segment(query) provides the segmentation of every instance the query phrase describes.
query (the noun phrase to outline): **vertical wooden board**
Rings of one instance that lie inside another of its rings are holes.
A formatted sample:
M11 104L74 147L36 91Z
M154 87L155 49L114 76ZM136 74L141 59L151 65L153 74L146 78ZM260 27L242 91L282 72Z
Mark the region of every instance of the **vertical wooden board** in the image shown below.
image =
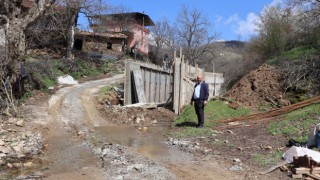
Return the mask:
M174 107L173 107L176 114L179 114L179 101L180 85L180 58L176 58L175 60L174 75L174 85L173 83L174 89L174 100L173 98L174 103Z
M179 107L179 114L181 110L185 104L186 95L185 86L185 79L184 81L185 73L185 64L183 61L180 66L180 92Z
M166 74L162 73L161 76L161 89L160 93L161 91L160 98L161 96L160 102L165 102L166 100L166 94L165 90L166 84L166 78L165 80Z
M151 73L151 80L150 78L151 85L151 89L150 87L151 91L151 95L150 93L151 101L149 102L155 102L155 90L156 92L155 83L156 85L155 80L156 75L155 74L153 70Z
M152 97L152 73L150 69L149 74L149 97L148 102L153 102Z
M146 86L145 90L146 88L145 94L146 102L149 103L150 103L150 71L147 71L146 69L145 74L145 81L146 83L145 82Z
M215 87L214 83L207 84L209 85L209 98L213 97L214 95L215 97Z
M221 96L222 94L222 89L221 88L222 84L215 84L215 96Z
M155 76L155 85L154 98L154 102L158 102L159 96L158 97L159 91L159 79L158 81L159 73L156 71L154 72Z
M146 103L145 95L144 94L143 81L142 74L141 70L133 70L134 82L137 94L139 104L140 103Z
M173 91L172 92L171 80L171 76L170 75L166 75L166 101L167 101L169 97L170 99L170 96Z
M128 61L126 61L125 66L125 76L124 93L124 105L126 105L131 104L132 100L131 102L131 77L130 62Z
M163 101L161 101L162 96L161 98L162 90L162 84L163 84L161 80L162 74L159 70L158 75L158 81L159 85L158 83L159 88L158 86L159 90L159 93L157 94L158 98L158 101L159 103Z
M167 91L168 95L169 99L171 95L172 101L173 103L173 74L167 78L168 86L169 90Z

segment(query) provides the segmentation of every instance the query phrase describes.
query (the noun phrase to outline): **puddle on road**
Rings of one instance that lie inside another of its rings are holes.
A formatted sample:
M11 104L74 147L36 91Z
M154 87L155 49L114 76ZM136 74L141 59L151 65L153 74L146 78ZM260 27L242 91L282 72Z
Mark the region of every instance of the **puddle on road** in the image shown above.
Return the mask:
M156 158L165 156L168 152L168 148L165 144L161 142L163 140L163 136L168 130L171 122L165 122L161 121L163 122L156 125L147 127L147 130L143 131L143 126L139 131L138 127L126 126L104 126L95 128L95 134L96 138L101 139L106 139L108 142L121 145L126 146L133 148L133 150L142 155L151 158Z

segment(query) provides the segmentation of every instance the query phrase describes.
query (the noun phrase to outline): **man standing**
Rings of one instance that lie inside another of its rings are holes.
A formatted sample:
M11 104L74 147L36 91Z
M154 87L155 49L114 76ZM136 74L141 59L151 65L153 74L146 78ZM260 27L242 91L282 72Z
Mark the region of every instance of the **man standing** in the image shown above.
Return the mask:
M194 87L194 90L193 95L191 99L191 103L192 105L194 101L194 105L198 120L198 125L195 127L199 128L203 127L204 123L204 106L207 105L209 94L208 84L206 84L203 80L201 75L198 75L196 81L197 79L197 82Z

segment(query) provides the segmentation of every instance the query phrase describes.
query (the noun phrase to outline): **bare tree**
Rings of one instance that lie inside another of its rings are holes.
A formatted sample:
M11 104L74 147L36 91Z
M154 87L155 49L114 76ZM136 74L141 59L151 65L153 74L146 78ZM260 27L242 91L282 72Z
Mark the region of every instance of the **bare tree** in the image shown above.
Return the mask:
M310 15L310 17L314 18L318 18L320 15L320 0L287 0L287 4L291 6L292 7L298 7L302 8L302 10L306 13Z
M151 51L153 55L153 59L154 63L159 64L161 64L161 61L168 56L172 55L176 46L174 35L174 31L173 27L171 27L167 19L165 18L164 18L160 21L156 22L155 26L151 27L150 29L152 33L154 44L150 45L152 46Z
M320 44L320 1L318 0L286 0L287 4L293 9L297 12L297 22L298 20L297 26L298 28L297 37L300 41L299 43L301 44L318 45Z
M217 34L212 30L211 24L205 15L200 11L194 8L190 9L186 6L182 6L182 7L176 20L176 27L177 27L176 31L178 38L179 36L178 44L184 48L184 53L187 59L194 64L196 59L200 58L203 54L209 50L209 45L217 38Z
M65 16L66 14L65 20L66 20L64 25L62 26L66 27L67 47L67 58L69 59L73 59L73 55L72 52L74 44L74 38L75 28L77 25L77 20L79 13L83 13L86 17L90 17L93 13L94 14L100 13L105 10L107 6L104 6L101 1L102 0L60 0L60 5L65 7Z

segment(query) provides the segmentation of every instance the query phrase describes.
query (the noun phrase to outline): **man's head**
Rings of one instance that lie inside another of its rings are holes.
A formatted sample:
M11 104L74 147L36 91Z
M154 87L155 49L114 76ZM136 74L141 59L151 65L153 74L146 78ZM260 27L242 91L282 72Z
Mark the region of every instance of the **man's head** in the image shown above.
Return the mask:
M201 80L203 80L201 75L198 75L196 79L196 81L199 83L203 81Z

